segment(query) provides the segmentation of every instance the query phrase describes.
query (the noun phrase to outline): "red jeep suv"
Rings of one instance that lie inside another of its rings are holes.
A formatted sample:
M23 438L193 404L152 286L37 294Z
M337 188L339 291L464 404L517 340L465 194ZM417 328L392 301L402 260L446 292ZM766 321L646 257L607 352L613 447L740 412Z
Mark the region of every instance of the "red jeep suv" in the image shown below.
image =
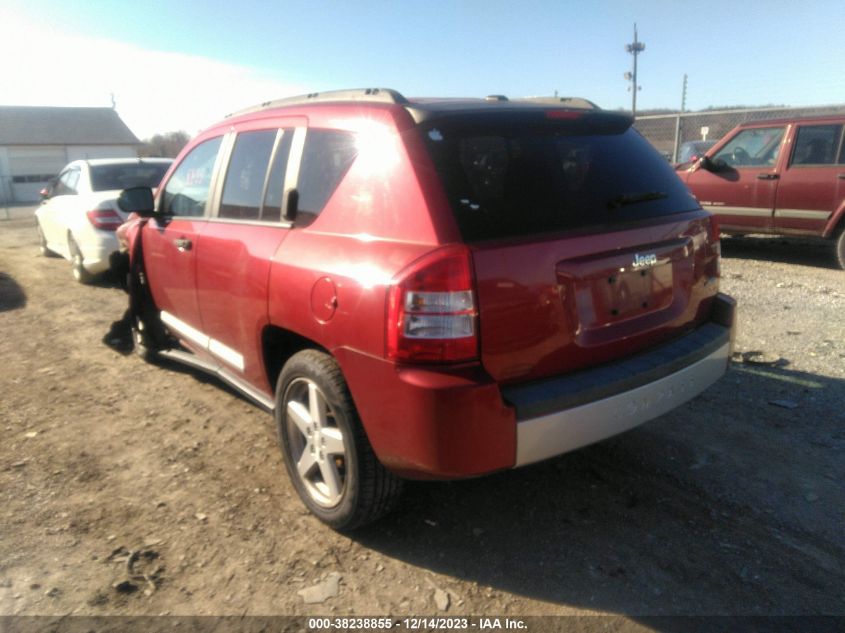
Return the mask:
M454 478L474 476L534 463L612 436L666 412L701 392L726 372L732 344L734 302L719 292L719 232L710 214L702 210L666 161L632 128L630 116L600 110L585 100L409 99L390 89L368 89L317 94L267 103L236 114L200 134L183 151L157 190L131 189L122 193L121 207L143 216L129 231L137 347L144 355L175 359L213 373L275 414L285 463L297 492L311 511L330 526L343 530L371 521L388 511L399 494L402 478Z
M728 233L768 233L819 237L833 242L835 254L840 267L845 269L845 132L845 115L825 117L758 121L739 125L730 132L700 160L688 164L685 170L677 172L706 209L717 215L722 230Z

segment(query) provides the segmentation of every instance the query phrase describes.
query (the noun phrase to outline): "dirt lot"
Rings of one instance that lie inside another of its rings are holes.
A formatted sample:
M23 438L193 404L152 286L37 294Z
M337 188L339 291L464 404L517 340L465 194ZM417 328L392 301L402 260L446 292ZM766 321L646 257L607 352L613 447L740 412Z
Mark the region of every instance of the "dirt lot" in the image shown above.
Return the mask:
M106 347L100 340L125 307L125 294L108 281L87 288L72 281L68 262L38 256L33 219L21 209L0 225L0 493L0 614L263 614L475 615L620 614L641 624L653 615L730 614L845 614L845 272L834 269L828 250L818 246L770 239L724 240L723 288L741 302L738 352L730 375L691 403L624 436L533 467L465 482L411 484L397 513L348 537L333 532L305 513L285 475L271 418L212 379L175 366L154 366ZM337 582L338 596L307 605L298 591L325 581Z

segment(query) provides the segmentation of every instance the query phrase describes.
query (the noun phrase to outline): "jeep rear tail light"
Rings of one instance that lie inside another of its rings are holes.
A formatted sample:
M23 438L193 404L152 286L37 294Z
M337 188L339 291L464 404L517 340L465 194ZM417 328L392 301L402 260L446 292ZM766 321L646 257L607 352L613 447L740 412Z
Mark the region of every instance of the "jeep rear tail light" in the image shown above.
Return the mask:
M86 213L89 221L95 228L103 230L114 231L123 223L123 219L112 209L94 209Z
M388 301L386 354L389 359L407 362L437 362L450 363L474 360L478 357L477 316L469 249L462 246L451 246L436 251L417 261L397 276L388 291Z

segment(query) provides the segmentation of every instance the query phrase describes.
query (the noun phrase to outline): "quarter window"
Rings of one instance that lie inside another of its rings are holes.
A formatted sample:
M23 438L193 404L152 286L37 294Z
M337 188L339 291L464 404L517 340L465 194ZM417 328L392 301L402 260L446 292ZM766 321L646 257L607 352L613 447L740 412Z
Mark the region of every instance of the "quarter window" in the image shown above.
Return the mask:
M163 199L163 212L170 215L195 217L204 215L206 204L208 199L214 166L221 143L222 137L218 137L206 141L198 145L184 158L166 184Z
M334 130L308 129L305 140L297 187L299 194L298 212L308 218L318 215L338 186L357 155L357 150L354 133Z
M842 125L816 125L814 126L801 126L798 130L792 158L792 165L834 165L842 131Z
M224 218L259 220L260 208L266 175L277 133L277 129L251 132L245 132L238 135L227 171L219 217Z
M769 128L756 128L743 130L738 134L723 148L714 156L714 160L722 160L729 165L737 167L752 166L752 167L773 166L776 162L785 130L785 127L773 127Z

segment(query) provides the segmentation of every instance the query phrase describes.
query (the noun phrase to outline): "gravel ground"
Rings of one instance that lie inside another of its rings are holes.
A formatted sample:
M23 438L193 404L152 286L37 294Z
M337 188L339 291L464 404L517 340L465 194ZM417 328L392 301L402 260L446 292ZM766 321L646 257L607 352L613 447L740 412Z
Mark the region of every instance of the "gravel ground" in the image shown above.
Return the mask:
M72 281L67 261L38 256L32 217L18 209L11 219L0 221L0 423L6 439L0 446L0 615L275 615L614 615L631 630L663 630L649 618L660 615L845 615L845 326L845 272L834 269L829 249L812 243L750 238L723 240L723 289L740 301L740 320L733 369L723 380L687 405L623 436L529 468L464 482L410 484L398 512L348 537L330 531L305 512L287 481L270 417L207 376L171 365L153 366L105 347L100 340L125 307L125 295L108 281L85 287ZM582 630L606 630L607 620L587 620ZM304 603L310 587L316 587L317 603Z

